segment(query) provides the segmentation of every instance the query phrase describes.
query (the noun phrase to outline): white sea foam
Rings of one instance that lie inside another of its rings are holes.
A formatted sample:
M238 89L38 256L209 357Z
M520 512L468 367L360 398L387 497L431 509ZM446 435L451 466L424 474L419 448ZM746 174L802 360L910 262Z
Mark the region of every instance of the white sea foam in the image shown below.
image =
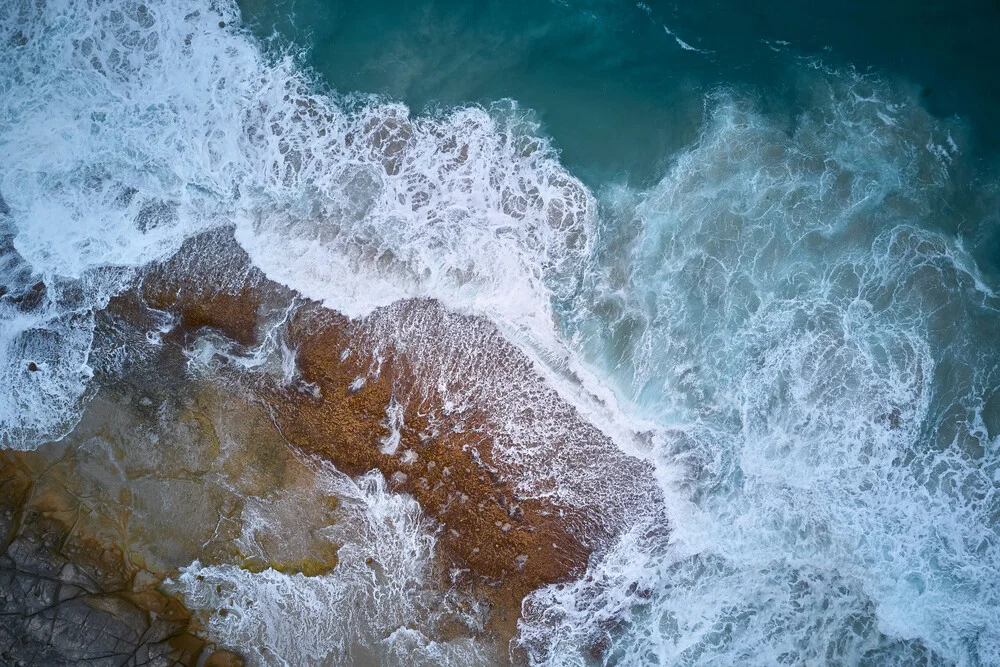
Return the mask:
M187 607L208 612L207 634L220 644L241 650L253 665L396 664L403 656L408 665L463 665L490 664L497 656L469 639L437 640L433 638L434 623L446 613L460 616L459 601L435 591L432 565L435 541L431 527L414 499L389 492L381 475L373 472L353 482L334 472L328 477L329 491L343 499L341 516L325 536L339 546L337 568L330 574L314 577L284 574L270 569L255 574L231 565L207 566L196 561L168 586L183 593Z
M148 3L5 2L0 18L4 34L0 81L4 87L0 140L6 158L0 188L10 212L14 248L40 280L82 279L102 266L139 266L174 252L183 239L210 226L235 224L237 237L268 276L347 314L358 315L406 296L431 296L535 329L551 331L546 275L569 272L587 250L594 203L586 189L563 169L528 114L512 104L458 109L431 117L413 118L402 105L316 94L312 82L296 70L291 57L268 59L253 40L236 28L240 18L233 2L207 4L199 0L165 0ZM99 305L109 294L90 294L81 311ZM78 358L87 358L85 335L75 345ZM82 389L62 383L63 390L78 401ZM6 411L5 422L24 418Z
M0 175L0 189L10 213L11 256L17 256L35 280L48 286L43 303L29 315L4 307L0 323L5 383L11 396L0 404L0 419L6 439L23 448L63 434L75 422L90 376L88 361L93 333L93 313L129 280L129 271L110 271L107 267L135 267L172 252L193 229L214 223L233 186L234 168L225 132L250 82L237 80L241 58L260 58L251 44L238 42L217 27L219 20L233 20L232 8L222 15L196 11L198 3L172 2L160 7L138 3L76 3L55 1L46 3L8 2L0 6L0 81L3 102L0 108L0 144L6 157ZM41 372L27 373L24 369L31 355L41 356ZM7 266L0 280L5 285L14 276Z
M268 160L266 168L282 175L267 184L271 198L281 196L291 209L281 215L258 215L238 228L237 238L269 276L354 317L407 296L439 297L455 307L494 313L507 319L537 321L545 327L549 289L544 280L549 273L571 271L573 262L585 256L592 213L591 197L582 185L563 170L529 118L513 105L459 109L437 117L411 118L404 106L369 103L352 112L344 112L329 100L295 89L295 82L281 81L263 92L262 113L250 120L252 141ZM281 126L280 136L268 129Z
M21 449L31 449L43 438L58 438L77 422L80 401L86 392L93 373L89 358L94 328L93 306L101 301L125 276L114 271L91 275L81 281L50 279L46 281L11 247L12 234L6 232L8 222L0 216L0 285L8 292L0 297L0 383L5 389L0 395L0 446Z
M947 132L883 87L857 77L839 76L821 82L820 93L790 134L746 104L724 96L716 100L702 139L677 159L665 179L642 199L620 194L620 205L640 230L637 238L616 248L613 238L595 259L592 287L576 305L579 345L614 378L626 404L666 426L654 439L672 522L669 536L656 523L635 529L573 586L544 588L530 600L522 640L537 662L586 665L588 648L605 645L604 664L798 664L815 662L992 664L998 660L1000 601L997 475L997 415L983 412L1000 376L1000 356L986 342L1000 336L1000 303L960 245L949 237L949 173L936 147ZM612 220L627 235L629 222Z

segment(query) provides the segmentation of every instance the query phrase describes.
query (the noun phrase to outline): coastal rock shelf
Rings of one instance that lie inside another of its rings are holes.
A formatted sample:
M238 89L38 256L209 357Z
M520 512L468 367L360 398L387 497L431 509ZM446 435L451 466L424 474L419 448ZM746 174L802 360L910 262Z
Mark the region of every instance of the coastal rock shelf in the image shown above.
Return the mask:
M355 321L314 303L301 301L254 269L225 230L190 240L174 258L147 271L133 298L120 299L108 309L118 317L138 322L149 315L144 306L176 316L176 326L164 337L190 349L196 337L220 334L207 357L221 375L250 389L269 409L280 432L298 450L324 459L351 476L379 469L394 491L411 495L439 526L437 559L445 585L462 587L490 601L488 628L506 643L515 633L523 598L535 588L581 575L590 554L629 526L630 508L654 506L662 500L648 463L626 455L547 386L528 359L486 319L450 313L432 300L403 301ZM284 348L283 365L261 373L246 373L247 360L279 355Z
M205 665L217 667L235 667L245 664L237 654L212 645L202 637L202 624L177 598L160 588L164 575L163 548L179 547L184 528L196 528L197 524L182 524L169 494L159 495L155 486L169 476L135 477L120 488L118 497L109 496L115 480L106 465L114 462L93 449L70 449L81 442L71 437L67 442L46 445L34 452L3 452L0 456L0 592L0 663L7 665L53 665L76 664L101 665ZM110 406L105 405L89 411L87 420ZM200 487L208 495L211 484Z
M629 526L630 507L663 503L648 463L625 455L546 385L529 359L485 319L451 313L433 301L403 301L354 321L264 279L225 230L193 238L173 258L147 268L133 286L100 312L94 346L95 384L82 419L68 437L30 452L3 453L6 614L0 622L5 660L54 662L114 657L153 664L242 664L242 658L224 648L216 626L247 615L253 596L223 581L209 591L212 567L237 567L249 576L346 577L338 569L339 549L353 540L355 559L375 577L392 576L355 524L367 521L346 477L382 476L387 493L413 497L425 517L433 562L411 599L429 620L422 630L441 643L475 637L494 647L492 660L523 659L509 649L525 597L535 589L581 576L591 555Z

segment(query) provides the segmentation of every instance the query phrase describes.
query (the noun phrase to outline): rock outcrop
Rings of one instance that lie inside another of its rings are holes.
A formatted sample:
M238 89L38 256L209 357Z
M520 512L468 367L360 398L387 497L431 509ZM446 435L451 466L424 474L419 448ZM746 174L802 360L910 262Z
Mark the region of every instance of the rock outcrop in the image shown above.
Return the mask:
M67 524L45 510L52 500L39 494L35 478L20 462L30 454L2 453L0 461L0 665L152 665L194 665L205 659L209 664L239 666L243 660L228 651L216 651L197 635L198 625L180 602L157 589L158 580L145 572L125 567L121 550L74 534L75 524Z
M190 240L174 258L149 270L132 300L120 299L110 307L119 316L136 318L144 305L175 314L180 324L168 335L184 345L207 328L229 337L244 354L279 337L275 322L282 321L280 335L288 359L294 354L295 375L232 373L233 377L252 383L257 394L271 407L276 425L289 442L303 451L323 457L349 475L380 469L396 490L411 494L440 525L439 552L443 573L454 584L468 586L492 602L490 627L505 640L515 635L522 599L534 589L582 575L591 553L628 526L637 509L663 503L649 463L626 455L550 388L531 361L485 318L454 314L432 300L406 300L355 321L315 303L301 300L291 309L293 295L258 272L225 230Z

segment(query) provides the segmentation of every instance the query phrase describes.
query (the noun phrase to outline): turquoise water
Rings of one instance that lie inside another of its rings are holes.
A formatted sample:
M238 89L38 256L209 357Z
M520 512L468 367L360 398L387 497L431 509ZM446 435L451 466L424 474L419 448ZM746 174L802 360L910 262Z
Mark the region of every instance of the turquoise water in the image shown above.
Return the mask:
M564 162L594 181L625 175L643 183L658 178L668 157L693 139L701 122L704 94L718 86L742 86L764 97L779 114L796 111L787 89L796 75L788 70L797 58L820 58L828 65L870 70L912 87L920 102L942 119L958 114L975 126L969 148L978 154L1000 148L995 110L1000 100L1000 87L988 64L995 59L992 42L1000 12L995 3L850 2L820 7L791 2L636 3L626 0L511 2L371 2L306 0L242 0L244 16L260 36L278 36L308 50L303 60L337 90L384 94L408 104L414 110L511 98L534 110L563 152Z
M634 507L637 526L594 556L585 578L534 592L517 642L537 665L1000 664L1000 267L996 160L1000 142L991 40L1000 21L996 3L842 3L821 7L784 3L484 2L221 2L162 0L148 3L12 3L0 9L1 138L5 282L26 286L43 277L50 291L38 310L2 302L3 383L13 389L0 403L5 446L29 447L70 427L88 390L92 313L151 260L168 254L193 233L225 224L267 276L352 316L409 296L435 298L454 310L487 316L534 358L556 388L625 449L654 462L667 508ZM298 656L288 641L282 660L324 662L322 645ZM303 625L323 608L287 609ZM584 470L579 475L608 479L610 471ZM25 380L29 358L42 369Z
M258 33L308 47L302 59L336 89L384 95L424 112L509 98L528 109L560 151L560 161L597 193L602 209L591 254L567 275L552 275L562 335L641 417L681 431L658 441L653 454L667 466L681 463L676 501L695 505L670 544L650 545L631 535L596 570L600 582L538 593L543 609L525 625L524 643L538 660L559 662L603 633L608 616L628 619L602 660L614 664L964 663L989 664L994 644L982 631L1000 619L996 584L988 568L997 564L995 510L996 438L1000 432L996 356L983 346L1000 338L996 298L945 239L960 237L988 270L995 260L991 164L998 146L995 116L1000 90L989 70L991 36L1000 19L996 5L930 7L912 3L840 3L821 8L796 4L576 2L246 3L242 8ZM652 585L651 601L635 602L624 592Z

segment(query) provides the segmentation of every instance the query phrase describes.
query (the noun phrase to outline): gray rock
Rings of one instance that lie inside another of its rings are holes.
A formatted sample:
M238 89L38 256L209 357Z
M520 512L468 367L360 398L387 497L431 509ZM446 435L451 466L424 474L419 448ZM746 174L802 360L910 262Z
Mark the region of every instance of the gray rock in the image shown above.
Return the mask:
M63 541L58 525L30 512L24 513L16 511L0 513L0 623L0 665L78 665L107 667L177 665L195 664L204 645L187 632L187 617L165 608L161 614L150 608L159 602L169 606L169 599L153 591L142 594L132 592L125 573L111 571L103 561L88 560L83 554L75 564L60 548ZM186 638L193 649L181 650L167 642L175 638Z

